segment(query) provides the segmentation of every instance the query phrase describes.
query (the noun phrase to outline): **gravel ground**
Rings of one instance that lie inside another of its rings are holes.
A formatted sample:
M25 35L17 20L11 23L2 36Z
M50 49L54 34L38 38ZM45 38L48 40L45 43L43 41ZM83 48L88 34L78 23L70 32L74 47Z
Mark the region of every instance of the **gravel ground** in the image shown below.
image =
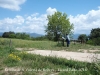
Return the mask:
M69 60L71 59L80 61L91 62L96 61L96 59L99 59L100 61L100 54L89 53L75 52L62 51L58 51L46 50L35 50L31 51L27 51L28 53L37 54L45 56L54 56L62 58L65 58Z

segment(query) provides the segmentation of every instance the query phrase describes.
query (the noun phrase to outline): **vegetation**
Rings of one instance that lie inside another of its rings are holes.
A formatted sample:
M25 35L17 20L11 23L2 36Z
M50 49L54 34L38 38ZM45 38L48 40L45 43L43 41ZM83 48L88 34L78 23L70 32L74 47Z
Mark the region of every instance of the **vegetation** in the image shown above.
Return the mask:
M37 41L27 40L15 39L11 39L12 42L11 45L16 48L32 48L46 50L60 50L73 51L79 51L79 49L83 49L92 50L90 49L95 50L95 49L98 50L96 49L100 50L100 46L93 46L86 44L82 44L82 45L79 43L74 44L72 41L69 48L66 48L66 43L65 41L65 46L59 45L62 43L58 44L58 42L50 41ZM6 38L0 38L0 43L1 45L10 46L8 44L10 43L10 39Z
M100 28L94 28L96 29L92 29L90 35L90 39L96 38L100 37Z
M28 34L24 33L17 33L10 31L8 32L4 32L2 36L4 38L10 38L23 39L30 39L30 36Z
M34 37L36 38L32 37L31 36L31 40L36 41L45 41L49 39L45 36L40 36L42 37Z
M93 49L100 50L100 46L93 46L94 45L100 45L100 28L98 28L92 29L88 40L86 35L85 34L81 34L78 38L78 40L84 41L88 41L88 44L82 44L78 43L74 44L72 41L69 48L65 47L67 46L62 46L62 43L54 42L55 41L58 41L58 37L59 38L67 33L68 34L72 34L73 24L71 24L68 18L66 13L62 13L58 11L53 14L54 15L49 15L47 16L48 20L48 24L46 28L47 35L46 36L34 38L34 37L31 38L28 34L24 33L17 33L9 31L10 32L4 32L2 36L1 38L0 36L0 75L37 75L47 75L51 74L64 75L100 75L100 62L95 62L89 63L85 62L81 62L73 60L69 60L62 58L53 57L49 56L49 57L39 55L31 54L30 54L24 51L28 50L28 48L32 48L46 50L58 50L75 51L80 51L80 49L95 50ZM16 50L16 48L22 48L26 50L20 51ZM54 41L48 41L50 40L54 40ZM92 46L91 45L87 45L90 44L92 44ZM46 41L43 41L44 40Z
M78 38L79 41L80 39L81 43L84 43L88 41L88 38L86 34L80 34Z
M4 38L15 38L16 36L14 32L8 31L10 32L4 32L2 36Z
M92 28L90 35L88 36L85 34L80 34L78 38L79 41L80 39L81 43L86 43L92 45L96 45L94 46L99 45L100 45L100 28L94 28L93 30Z
M9 42L9 39L2 39L1 37L0 42L0 74L3 75L9 75L13 74L13 75L17 74L22 75L41 75L41 74L45 75L54 74L56 73L58 75L85 75L83 74L87 75L91 74L92 75L100 75L99 71L100 71L99 67L100 63L94 64L94 63L78 62L80 61L71 60L67 60L63 58L51 57L42 56L33 54L28 54L27 52L23 51L18 51L14 49L14 45L16 47L20 47L17 44L19 44L18 42L20 41L21 42L20 46L21 48L22 44L26 43L24 44L26 44L31 47L30 45L32 44L35 43L36 45L41 45L41 42L42 42L42 46L45 47L45 48L47 47L43 46L44 45L48 44L45 42L47 41L32 41L24 40L13 39L12 41L13 45L10 47L9 48L9 43L6 42ZM53 43L48 45L52 45L52 48L56 43L54 42L50 42ZM43 44L43 42L46 43L46 44ZM24 47L26 46L24 45L23 45ZM76 45L73 46L76 47ZM37 46L38 49L39 46ZM34 44L33 46L35 47ZM30 42L31 44L29 44ZM11 71L8 71L9 70Z
M92 29L89 37L90 41L89 39L88 44L95 45L100 45L100 28L94 28L96 29Z
M0 36L0 37L7 38L13 38L17 39L30 40L35 40L33 41L38 40L44 41L42 40L48 40L46 36L36 37L30 37L30 35L26 33L16 33L12 31L8 31L10 32L4 32L2 36Z
M62 13L58 11L59 12L55 12L53 15L49 15L47 16L48 20L48 23L46 29L48 39L51 40L53 39L54 41L58 41L58 39L60 36L60 35L64 36L67 32L67 34L71 34L72 33L73 25L73 23L72 25L67 17L67 14L66 13Z
M81 62L73 60L67 60L63 58L52 57L48 57L32 54L28 54L27 52L23 51L18 51L13 48L34 48L39 49L56 50L60 50L75 51L79 51L79 49L91 49L89 50L94 49L92 50L96 49L100 50L100 47L98 46L93 46L85 44L81 44L77 43L76 44L72 43L71 44L69 48L66 48L66 46L59 45L57 42L49 41L48 40L44 41L42 40L45 39L46 39L46 37L42 37L38 38L35 40L40 40L41 38L41 41L31 41L36 39L28 40L15 39L11 39L14 37L10 37L14 35L14 34L10 32L12 34L9 37L10 39L5 38L0 38L0 75L9 75L13 74L13 75L17 74L22 75L42 75L40 74L47 75L51 74L64 75L87 75L91 74L92 75L100 75L100 62L93 63ZM80 41L81 40L85 40L87 35L83 34L79 36ZM91 41L93 42L94 41L90 39L88 42ZM19 33L18 35L17 33L17 39L18 37ZM9 70L11 71L6 71Z

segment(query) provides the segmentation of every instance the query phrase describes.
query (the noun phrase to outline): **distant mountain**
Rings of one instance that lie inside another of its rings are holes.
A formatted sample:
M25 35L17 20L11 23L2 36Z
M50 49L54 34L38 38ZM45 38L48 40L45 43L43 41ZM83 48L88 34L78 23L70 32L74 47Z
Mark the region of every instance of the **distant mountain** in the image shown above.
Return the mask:
M0 36L2 36L3 32L0 32Z
M34 33L26 33L30 35L30 37L40 37L45 35Z
M81 34L73 34L73 39L77 40L79 35Z
M73 39L77 40L79 35L81 34L73 34ZM88 36L90 34L85 34Z

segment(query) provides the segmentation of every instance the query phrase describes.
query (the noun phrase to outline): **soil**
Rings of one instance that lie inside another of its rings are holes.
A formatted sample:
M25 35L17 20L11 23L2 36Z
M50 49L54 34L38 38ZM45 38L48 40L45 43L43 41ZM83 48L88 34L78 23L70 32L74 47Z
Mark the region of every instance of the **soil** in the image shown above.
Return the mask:
M56 57L65 58L69 60L73 59L74 60L79 61L92 62L97 62L95 61L100 60L100 54L96 54L92 52L98 51L96 50L90 50L92 53L87 53L88 51L87 50L83 50L83 52L72 52L61 50L61 51L47 50L39 50L32 48L34 49L30 48L15 48L18 50L27 50L28 53L41 55L44 56L51 56L55 57L56 55Z

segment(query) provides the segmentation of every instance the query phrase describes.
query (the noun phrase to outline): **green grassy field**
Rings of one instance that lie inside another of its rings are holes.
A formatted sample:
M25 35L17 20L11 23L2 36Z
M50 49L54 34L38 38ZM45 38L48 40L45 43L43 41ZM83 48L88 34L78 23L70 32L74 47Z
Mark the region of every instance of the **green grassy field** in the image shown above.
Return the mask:
M65 46L64 47L59 45L58 46L58 42L48 41L37 41L27 40L15 39L11 39L12 41L11 46L15 47L16 48L32 48L46 50L60 50L73 51L78 51L80 49L93 50L100 50L100 46L93 46L85 44L81 44L77 43L75 44L71 43L69 49L67 46L66 48L66 43L65 41ZM10 41L10 39L8 39L0 38L0 43L3 44L8 45Z
M79 49L88 49L92 48L93 49L97 48L100 49L100 47L98 46L94 47L96 46L85 45L75 44L77 45L71 44L69 48L65 47L61 47L57 46L57 43L56 42L48 41L36 41L26 40L12 39L12 42L10 47L9 45L9 41L11 40L7 39L0 38L0 75L52 75L50 74L59 75L100 75L100 63L94 64L96 63L90 63L82 62L71 60L67 60L63 58L51 57L42 56L33 54L29 54L24 51L18 51L14 49L17 48L30 48L43 49L62 50L66 50L77 51ZM71 50L72 49L74 50Z

